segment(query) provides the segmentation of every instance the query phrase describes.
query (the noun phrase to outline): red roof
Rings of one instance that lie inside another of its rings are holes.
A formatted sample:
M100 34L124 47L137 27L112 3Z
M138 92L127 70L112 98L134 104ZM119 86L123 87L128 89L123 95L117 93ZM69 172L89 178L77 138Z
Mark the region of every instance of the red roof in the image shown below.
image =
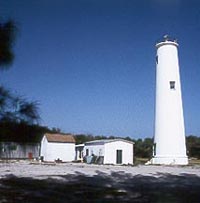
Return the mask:
M43 136L47 136L46 137L48 141L48 142L52 142L65 143L75 143L75 141L74 137L70 134L53 134L47 133Z

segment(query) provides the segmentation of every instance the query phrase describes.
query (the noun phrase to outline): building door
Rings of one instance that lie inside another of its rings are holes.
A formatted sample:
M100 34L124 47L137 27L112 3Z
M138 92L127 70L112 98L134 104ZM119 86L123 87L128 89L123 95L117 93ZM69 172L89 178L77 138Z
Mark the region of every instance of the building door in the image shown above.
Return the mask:
M117 150L116 153L116 163L118 164L122 164L122 150Z
M30 151L28 154L28 158L31 159L33 159L33 155Z

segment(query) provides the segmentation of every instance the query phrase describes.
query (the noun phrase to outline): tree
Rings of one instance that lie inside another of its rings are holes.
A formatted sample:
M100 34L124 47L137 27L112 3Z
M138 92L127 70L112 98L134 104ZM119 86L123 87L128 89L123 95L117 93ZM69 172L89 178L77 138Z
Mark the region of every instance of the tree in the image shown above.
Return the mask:
M6 122L0 122L0 140L4 142L14 142L27 143L25 142L34 143L32 142L36 143L40 142L42 138L45 133L52 133L51 130L44 126L37 125L33 124L30 125L26 123L22 122L18 123L14 122L8 122L4 121Z
M1 69L6 68L13 63L14 55L12 49L13 44L15 40L16 30L17 30L14 22L10 20L4 23L0 23L0 67Z
M186 143L188 156L191 157L200 158L200 138L196 136L192 135L191 135L187 137L186 138Z
M135 143L135 156L138 157L147 158L151 158L152 156L153 140L152 138L145 138L144 140L140 139L136 140Z
M22 122L21 121L29 123L29 124L39 120L40 116L39 117L38 102L29 102L23 98L11 94L10 91L6 90L3 86L0 86L0 121ZM10 65L12 64L14 57L13 50L12 52L12 47L14 43L17 29L15 23L11 20L8 21L4 23L0 23L0 68L2 69L6 68Z
M40 119L38 106L38 102L34 101L30 102L23 98L19 96L14 95L8 90L7 90L2 86L0 86L0 122L14 122L18 123L22 122L30 124L38 123L38 122Z
M38 141L40 138L42 133L48 130L47 128L44 128L37 125L40 118L39 113L38 102L34 101L28 101L24 98L13 94L3 86L0 86L0 140L9 141L21 141L25 142L30 141ZM15 39L17 29L14 22L10 20L4 23L0 23L0 69L7 69L9 65L11 65L14 59L14 54L12 49Z

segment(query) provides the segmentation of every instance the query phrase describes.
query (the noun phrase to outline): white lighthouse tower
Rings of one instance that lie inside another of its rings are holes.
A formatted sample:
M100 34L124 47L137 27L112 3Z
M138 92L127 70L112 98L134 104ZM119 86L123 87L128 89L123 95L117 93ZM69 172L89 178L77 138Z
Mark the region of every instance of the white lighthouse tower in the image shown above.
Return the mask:
M182 101L181 90L180 76L179 72L178 51L178 43L174 40L169 39L168 36L164 36L164 40L156 44L157 51L156 62L156 94L155 117L155 125L154 146L152 164L163 164L188 165L188 159L186 154L185 135L184 121Z

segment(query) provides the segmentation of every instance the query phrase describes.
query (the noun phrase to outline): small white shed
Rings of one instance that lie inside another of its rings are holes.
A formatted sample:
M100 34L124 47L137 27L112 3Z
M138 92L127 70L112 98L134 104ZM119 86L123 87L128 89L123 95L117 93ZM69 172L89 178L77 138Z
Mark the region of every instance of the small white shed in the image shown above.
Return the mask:
M98 158L101 159L101 163L106 164L133 164L134 152L134 142L129 141L122 139L107 139L103 140L98 140L87 142L85 143L84 152L84 156L86 157L91 156L95 156L98 161Z
M42 159L45 161L52 161L59 160L65 162L69 162L74 160L75 158L75 140L73 136L69 134L68 135L64 134L45 134L42 139L41 144L41 151L40 156L44 158Z

